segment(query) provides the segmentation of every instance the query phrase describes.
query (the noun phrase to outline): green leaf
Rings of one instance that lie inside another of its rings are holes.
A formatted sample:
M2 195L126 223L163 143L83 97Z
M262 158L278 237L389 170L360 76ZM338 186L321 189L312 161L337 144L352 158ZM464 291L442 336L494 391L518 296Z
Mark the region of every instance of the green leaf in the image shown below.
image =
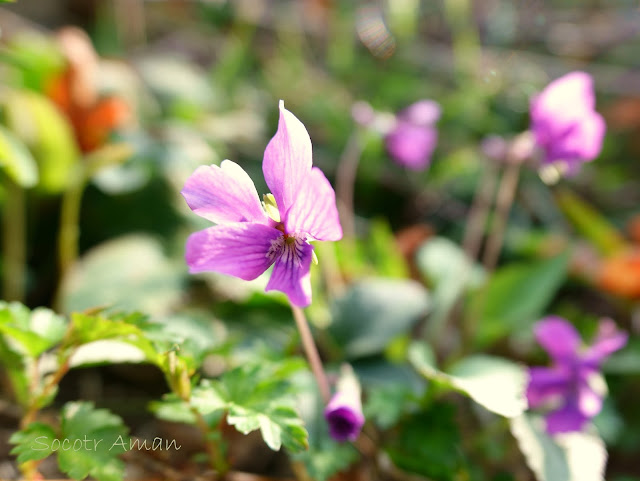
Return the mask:
M124 464L117 456L127 450L130 446L126 428L120 418L105 409L95 409L90 402L72 402L65 405L62 411L62 426L60 440L68 439L74 449L60 449L58 453L58 464L61 470L74 479L83 479L90 475L100 481L122 481L124 474ZM83 448L76 450L75 446L81 444Z
M153 344L148 338L143 328L146 324L143 316L138 313L133 313L125 316L119 315L108 317L102 314L93 315L76 312L72 314L69 344L76 346L88 345L96 342L115 341L123 342L135 347L144 355L147 361L157 365L161 363L160 355ZM80 359L76 358L75 363L81 363L83 356L81 352ZM103 360L114 360L107 355ZM101 362L100 358L95 358L94 362Z
M300 452L294 455L295 460L303 463L306 469L310 479L317 481L325 481L333 476L337 473L346 469L359 459L359 453L351 443L339 443L329 438L327 434L324 438L313 445L306 451Z
M467 309L467 317L475 319L474 324L478 326L476 342L481 346L486 346L515 331L529 329L535 321L540 318L558 290L566 279L569 257L569 252L543 261L524 264L511 264L495 272L485 287L476 292Z
M9 127L29 148L38 165L39 173L39 188L52 193L62 192L71 182L75 181L75 169L79 161L79 151L70 125L57 108L50 100L43 96L34 92L24 91L14 91L7 97L6 104L7 123Z
M465 392L476 402L491 411L506 417L511 417L519 415L528 407L525 395L527 376L525 368L505 359L486 355L475 355L463 359L450 368L449 373L453 386Z
M355 283L333 306L332 310L334 319L329 328L331 334L350 359L381 353L392 338L408 332L415 323L427 313L430 305L428 292L419 283L409 280L374 278Z
M20 344L23 349L30 357L35 358L56 344L63 338L67 325L66 321L49 309L43 308L37 308L32 311L17 302L9 303L0 300L0 333L4 334Z
M158 401L152 401L149 405L149 409L160 419L188 424L196 424L196 417L190 409L188 404L173 393L164 395L162 399Z
M601 439L595 435L583 432L568 433L551 437L544 431L544 423L541 417L526 414L511 419L510 425L512 433L516 439L528 465L535 474L538 481L557 481L561 480L576 481L603 481L607 455L605 446Z
M38 180L38 174L37 165L27 147L11 132L0 125L0 166L12 181L24 188L34 187Z
M604 255L611 255L627 248L626 243L623 237L619 231L604 215L599 212L592 206L568 189L565 188L557 192L556 199L559 207L580 234L588 240Z
M103 243L89 251L81 260L79 265L64 282L62 300L65 312L80 311L99 305L109 305L121 310L138 310L155 317L166 315L179 301L184 272L183 265L172 265L164 254L161 244L151 237L139 235L130 235Z
M513 417L521 414L528 408L525 394L527 375L524 367L502 358L485 355L474 355L463 359L454 364L446 373L439 370L436 366L433 353L428 345L416 342L411 345L408 354L410 362L420 373L428 379L434 380L464 393L488 410L506 417Z
M630 339L626 347L623 349L612 354L604 363L602 369L604 373L611 374L617 374L632 375L640 373L640 339Z
M382 429L388 429L394 426L401 418L406 413L418 405L418 400L414 393L408 386L403 383L397 382L391 382L388 384L368 388L366 402L363 408L366 419L374 421L376 425Z
M404 278L408 277L409 271L407 264L404 257L397 247L394 235L387 221L383 219L374 219L371 224L367 238L367 242L364 247L368 253L376 273L381 277Z
M11 455L17 455L17 462L20 464L30 461L35 461L43 459L47 457L53 452L51 444L51 441L57 437L53 429L50 425L38 422L33 422L23 429L14 433L8 441L16 446L11 450Z
M283 377L289 374L287 366L270 363L241 366L227 372L217 381L204 380L199 386L193 389L191 403L202 415L211 414L224 409L227 413L227 422L244 434L259 429L266 444L273 450L279 450L283 444L290 452L298 452L308 447L307 432L300 417L293 407L293 392L291 384Z
M456 301L466 289L472 286L476 286L484 279L485 274L482 268L473 264L459 246L448 239L440 237L434 237L425 242L416 253L416 261L422 275L434 287L431 291L433 306L428 325L431 332L435 334L437 329L447 318L449 313Z
M65 66L65 60L56 43L53 36L38 32L33 29L19 29L16 34L12 34L5 49L0 52L0 59L4 63L15 67L17 72L7 71L7 84L24 87L40 92L44 91L53 76L61 72Z
M461 439L455 419L455 408L452 404L436 403L427 410L409 416L400 424L385 448L395 465L401 469L424 476L437 481L447 481L453 479L468 479L468 473L465 477L465 462L461 450Z

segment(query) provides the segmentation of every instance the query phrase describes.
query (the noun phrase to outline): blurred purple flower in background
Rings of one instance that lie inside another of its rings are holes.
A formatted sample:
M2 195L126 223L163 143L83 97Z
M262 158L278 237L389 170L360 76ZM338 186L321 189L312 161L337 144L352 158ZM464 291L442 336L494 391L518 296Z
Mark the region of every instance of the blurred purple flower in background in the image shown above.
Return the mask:
M238 277L245 280L255 279L274 264L272 274L265 291L276 290L284 292L294 306L305 307L311 303L311 290L309 273L314 247L308 242L315 240L340 240L342 233L333 188L318 167L312 167L312 150L310 138L303 124L280 103L280 114L278 130L267 146L264 154L263 167L266 182L273 194L264 196L265 202L261 205L254 183L240 166L229 160L223 161L219 167L215 165L199 167L186 182L182 193L190 208L197 214L219 225L192 234L187 241L185 257L191 273L213 271Z
M329 434L335 440L340 442L349 441L355 441L359 435L365 420L362 410L361 397L361 390L357 379L350 366L343 366L340 379L339 379L336 392L326 407L324 413L326 419L329 427Z
M413 170L423 170L428 167L433 152L437 144L438 134L435 124L439 119L441 112L439 104L431 100L421 100L411 105L397 115L395 125L386 135L385 139L387 151L399 164Z
M534 367L529 370L529 382L526 394L530 407L537 407L547 402L557 402L559 407L546 416L546 427L549 434L577 431L581 430L585 423L600 412L605 389L594 389L596 382L601 381L599 370L602 363L610 354L624 347L627 341L627 334L619 330L611 319L600 320L598 332L592 346L581 350L581 338L573 325L561 317L550 316L537 323L534 330L537 341L549 354L553 362L552 367Z
M533 98L530 105L531 127L536 143L543 153L542 164L564 163L568 173L575 173L583 162L595 159L600 153L606 128L603 117L595 109L595 96L592 77L588 73L578 71L570 73L553 81L540 93Z

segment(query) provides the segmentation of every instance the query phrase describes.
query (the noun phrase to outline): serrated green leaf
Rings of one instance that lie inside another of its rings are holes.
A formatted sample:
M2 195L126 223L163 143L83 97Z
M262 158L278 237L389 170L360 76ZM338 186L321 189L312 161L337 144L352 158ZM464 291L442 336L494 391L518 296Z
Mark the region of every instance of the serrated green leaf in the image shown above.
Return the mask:
M511 419L510 424L512 433L516 439L528 465L535 474L538 481L603 481L607 455L604 443L595 435L583 432L569 433L550 437L544 430L544 422L539 416L524 414Z
M35 358L56 344L63 338L67 325L66 321L49 309L37 308L31 311L20 303L7 303L0 300L0 332L18 342L29 356Z
M77 440L83 441L83 449L76 450L72 449L67 450L61 449L58 453L58 464L61 470L74 479L83 479L89 475L100 481L122 481L124 474L124 463L116 456L128 450L130 446L126 428L120 418L105 409L95 409L90 402L72 402L65 405L62 411L61 439L68 439L72 444Z
M428 312L430 305L428 292L418 283L408 280L375 278L356 282L332 307L334 319L328 330L350 359L381 353L392 338L409 331L412 326Z
M123 316L107 317L101 314L93 315L81 313L73 313L71 319L70 343L77 346L98 341L116 340L127 343L139 349L149 362L160 365L160 356L152 342L148 339L139 325L142 321L139 314L133 313L129 317Z
M511 264L495 272L485 287L477 291L468 306L467 317L474 319L474 324L478 326L476 341L480 346L485 346L517 330L529 329L535 321L539 319L566 278L569 258L569 252L563 254L543 261L523 264Z
M38 182L38 174L37 165L27 147L11 132L0 125L0 166L5 172L9 178L19 186L26 188L33 187Z
M14 433L9 440L11 444L15 445L11 451L11 455L17 455L17 462L20 464L30 461L35 461L43 459L47 457L53 452L51 442L52 440L57 438L56 433L50 425L38 422L33 422L23 429Z
M62 192L74 179L74 170L78 164L80 156L76 142L70 124L51 101L39 93L22 90L16 90L6 97L6 105L7 125L29 148L38 165L39 177L38 187L48 192L55 193Z
M289 373L290 367L286 364L269 363L258 365L246 365L227 372L217 381L205 380L193 390L190 403L203 415L211 414L223 410L227 412L227 422L244 434L260 429L265 442L272 450L279 450L282 445L292 452L297 452L307 447L307 432L299 415L293 407L292 385L283 377Z

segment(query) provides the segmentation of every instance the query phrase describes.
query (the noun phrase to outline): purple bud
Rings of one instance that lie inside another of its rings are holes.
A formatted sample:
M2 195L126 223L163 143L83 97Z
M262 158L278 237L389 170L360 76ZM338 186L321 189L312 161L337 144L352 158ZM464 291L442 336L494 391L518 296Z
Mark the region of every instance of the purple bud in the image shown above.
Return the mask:
M436 146L438 135L435 125L440 116L440 107L436 102L429 100L423 100L413 104L398 114L394 128L388 133L385 139L387 151L399 164L413 170L422 170L428 167L433 152Z
M337 391L328 404L325 409L324 414L328 424L330 436L335 440L340 442L349 441L355 441L358 437L365 420L362 410L360 386L350 366L345 366L342 370L341 376L338 382Z

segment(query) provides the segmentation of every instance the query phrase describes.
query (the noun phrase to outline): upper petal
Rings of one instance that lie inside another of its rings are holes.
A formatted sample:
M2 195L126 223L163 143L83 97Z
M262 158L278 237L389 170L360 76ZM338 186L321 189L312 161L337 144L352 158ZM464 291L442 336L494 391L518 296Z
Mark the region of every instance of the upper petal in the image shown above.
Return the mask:
M237 164L229 160L224 160L219 167L215 165L198 167L194 173L188 178L181 193L190 207L195 213L216 223L241 222L256 222L266 224L268 219L262 207L254 184L245 171Z
M313 247L305 241L301 239L297 239L294 243L290 244L284 243L279 256L275 262L271 277L264 291L278 290L286 294L292 304L298 307L307 307L311 302L310 266L312 258Z
M545 89L531 100L531 116L533 121L552 116L558 119L574 118L579 117L583 112L595 109L595 96L592 76L579 70L565 75L549 83Z
M234 276L246 280L254 279L264 272L271 264L272 260L268 255L272 242L282 236L281 232L276 229L262 224L241 222L214 226L192 234L187 240L185 257L191 273L206 271L213 271Z
M628 338L628 333L618 329L615 324L611 319L603 319L600 322L597 334L593 344L585 353L583 357L584 364L595 369L610 355L614 352L622 348L626 345Z
M538 342L549 354L555 361L560 361L576 357L581 341L580 337L574 326L564 319L556 316L548 316L537 323L534 329L535 336Z
M266 182L275 198L282 217L295 201L301 188L305 183L306 177L310 174L312 163L312 153L311 140L305 127L293 114L284 108L284 102L280 101L279 107L280 111L278 130L265 149L263 164L263 171Z
M342 230L336 205L335 191L320 169L314 167L307 178L304 186L294 203L286 213L284 221L285 227L289 233L302 233L307 234L315 240L336 241L342 239Z
M418 126L427 126L432 125L440 119L441 111L440 105L436 101L424 99L416 102L412 104L400 113L399 117Z

